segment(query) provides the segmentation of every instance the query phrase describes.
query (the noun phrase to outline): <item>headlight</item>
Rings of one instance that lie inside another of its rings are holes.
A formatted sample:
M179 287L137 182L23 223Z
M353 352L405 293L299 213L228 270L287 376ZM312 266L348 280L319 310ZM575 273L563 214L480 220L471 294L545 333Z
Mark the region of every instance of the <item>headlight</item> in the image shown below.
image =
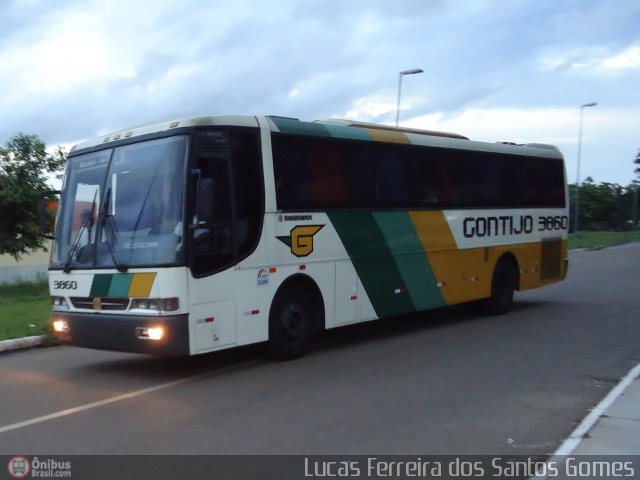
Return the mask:
M142 298L138 299L135 298L131 300L130 310L142 310L156 312L170 312L179 310L179 298L155 299Z
M59 311L68 310L69 308L67 301L65 297L56 296L52 296L54 297L51 297L52 303L52 309L55 311Z
M69 327L67 322L64 320L55 320L53 323L53 327L54 331L60 333L69 331Z
M138 327L136 330L136 334L138 339L147 340L157 340L155 341L161 340L164 336L164 329L161 325L156 327Z

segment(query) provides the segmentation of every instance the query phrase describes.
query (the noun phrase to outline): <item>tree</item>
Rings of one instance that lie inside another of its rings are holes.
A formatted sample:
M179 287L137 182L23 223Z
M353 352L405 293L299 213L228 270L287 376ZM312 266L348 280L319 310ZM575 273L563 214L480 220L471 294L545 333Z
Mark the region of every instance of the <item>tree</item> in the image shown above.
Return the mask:
M19 133L3 147L0 147L0 254L8 253L18 260L23 253L44 248L44 240L39 231L37 208L41 193L50 189L47 183L47 174L52 175L59 174L65 164L66 152L60 147L52 154L46 153L46 144L36 135L27 135Z
M629 220L633 218L632 207L635 190L632 185L625 187L614 183L602 182L597 185L591 177L587 177L579 187L580 209L580 225L587 230L598 230L611 229L616 230L630 228ZM569 185L571 204L575 204L576 185Z
M633 193L631 223L632 229L636 229L638 226L638 191L640 188L640 148L634 160L636 167L634 171L636 175L636 179L634 179L632 183Z

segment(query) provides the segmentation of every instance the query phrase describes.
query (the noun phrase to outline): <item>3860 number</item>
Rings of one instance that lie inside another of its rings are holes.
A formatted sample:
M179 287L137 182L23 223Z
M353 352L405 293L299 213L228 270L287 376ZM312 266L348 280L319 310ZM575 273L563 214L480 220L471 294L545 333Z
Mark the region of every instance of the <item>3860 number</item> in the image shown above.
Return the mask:
M75 281L54 281L53 284L54 289L66 289L73 290L77 289L77 282Z
M568 216L558 216L538 217L538 231L562 230L566 230L568 227Z

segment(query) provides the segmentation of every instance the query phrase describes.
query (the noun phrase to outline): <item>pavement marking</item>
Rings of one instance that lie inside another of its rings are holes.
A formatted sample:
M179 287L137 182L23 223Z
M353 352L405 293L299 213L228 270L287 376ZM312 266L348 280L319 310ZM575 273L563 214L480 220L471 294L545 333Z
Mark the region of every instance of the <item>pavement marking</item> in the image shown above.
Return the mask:
M218 370L214 372L207 372L187 377L131 392L67 409L0 427L0 434L56 419L97 408L114 403L126 400L169 388L205 377L222 373L236 368L240 365L235 365L229 368Z

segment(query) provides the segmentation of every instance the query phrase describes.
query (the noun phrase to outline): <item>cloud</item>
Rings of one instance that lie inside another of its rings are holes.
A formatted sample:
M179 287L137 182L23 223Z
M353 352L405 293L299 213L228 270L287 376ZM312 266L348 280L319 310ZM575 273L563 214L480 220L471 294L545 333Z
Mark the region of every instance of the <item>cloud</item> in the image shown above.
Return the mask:
M640 68L640 43L629 47L623 51L617 54L607 58L601 61L600 66L607 69L623 69Z
M640 69L640 44L635 43L622 49L615 49L606 47L602 45L582 48L568 51L547 53L542 55L538 60L544 69L558 71L570 69L570 70L590 72L596 74L618 72L622 70L636 69Z
M470 108L453 115L448 115L442 112L411 118L404 122L406 126L434 130L452 131L467 136L473 140L493 142L504 141L519 143L543 143L556 144L569 143L575 141L577 132L568 129L569 125L574 126L576 115L575 110L556 108L523 109L507 108L496 108L492 109Z

